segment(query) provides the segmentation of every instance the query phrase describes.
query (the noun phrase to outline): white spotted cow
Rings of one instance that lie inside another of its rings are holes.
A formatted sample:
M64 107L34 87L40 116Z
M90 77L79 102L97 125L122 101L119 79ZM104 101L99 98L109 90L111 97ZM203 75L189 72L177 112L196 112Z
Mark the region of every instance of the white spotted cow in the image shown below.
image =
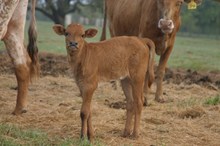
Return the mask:
M28 0L0 0L0 38L4 43L7 49L7 51L12 61L14 68L18 86L16 106L12 114L18 115L22 113L26 112L25 108L27 104L27 96L29 83L31 78L38 76L39 72L38 53L38 49L36 45L36 36L35 13L35 6L36 0L32 0L32 18L30 23L29 32L29 43L27 49L24 43L24 31L28 2Z

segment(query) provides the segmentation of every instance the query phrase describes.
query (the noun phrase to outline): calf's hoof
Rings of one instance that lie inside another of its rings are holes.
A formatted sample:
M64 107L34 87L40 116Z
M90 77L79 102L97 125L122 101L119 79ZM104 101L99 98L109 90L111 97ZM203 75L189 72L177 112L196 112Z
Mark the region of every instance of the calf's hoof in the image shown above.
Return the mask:
M90 144L94 143L94 137L90 137L84 136L81 135L80 137L81 141L89 141Z
M139 133L133 133L131 137L132 139L137 140L139 137Z
M148 106L149 105L146 99L143 104L143 106Z
M155 101L161 103L165 103L166 102L164 98L159 97L155 97Z
M124 138L129 137L131 136L131 132L129 131L124 131L123 137L126 137Z
M25 109L16 109L11 113L14 115L20 115L24 113L27 113L27 110Z

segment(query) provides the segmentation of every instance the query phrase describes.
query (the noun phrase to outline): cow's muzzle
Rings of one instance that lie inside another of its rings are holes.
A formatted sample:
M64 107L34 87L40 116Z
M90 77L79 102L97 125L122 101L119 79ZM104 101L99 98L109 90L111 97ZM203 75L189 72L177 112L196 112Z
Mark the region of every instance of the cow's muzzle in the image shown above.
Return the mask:
M174 24L172 20L162 19L160 19L158 23L158 28L160 28L163 33L168 34L172 33L172 32L174 28Z

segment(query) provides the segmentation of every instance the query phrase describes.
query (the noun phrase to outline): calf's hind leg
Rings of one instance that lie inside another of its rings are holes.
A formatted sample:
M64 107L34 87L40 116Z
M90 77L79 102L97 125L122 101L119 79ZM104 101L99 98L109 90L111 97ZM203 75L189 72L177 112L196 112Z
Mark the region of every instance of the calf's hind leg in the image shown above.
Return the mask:
M132 121L134 113L133 100L132 91L131 82L129 78L124 78L126 79L121 80L122 89L125 95L126 99L126 122L124 131L124 135L122 136L126 137L130 136L132 132Z
M134 113L135 115L134 120L134 124L133 135L131 135L135 138L138 138L139 136L140 123L141 117L141 113L143 105L143 82L133 82L132 85L132 91L134 102Z

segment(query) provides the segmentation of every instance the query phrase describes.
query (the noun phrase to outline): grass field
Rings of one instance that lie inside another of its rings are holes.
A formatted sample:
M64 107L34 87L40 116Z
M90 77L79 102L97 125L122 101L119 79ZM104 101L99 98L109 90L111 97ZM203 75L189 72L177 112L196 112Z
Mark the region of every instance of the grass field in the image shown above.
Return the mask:
M168 66L172 68L180 68L196 70L209 71L219 71L220 69L220 40L208 38L202 38L196 37L198 38L184 37L178 36L176 39L174 48L168 63ZM52 29L53 23L51 22L38 22L38 41L40 52L44 52L46 51L56 53L66 54L64 41L64 37L63 36L59 36L54 33ZM98 41L100 37L101 33L101 28L98 28L99 32L97 36L95 38L89 39L87 40L91 42ZM1 41L0 48L0 50L4 48L3 44ZM89 27L88 25L87 28ZM158 56L157 59L158 61Z

